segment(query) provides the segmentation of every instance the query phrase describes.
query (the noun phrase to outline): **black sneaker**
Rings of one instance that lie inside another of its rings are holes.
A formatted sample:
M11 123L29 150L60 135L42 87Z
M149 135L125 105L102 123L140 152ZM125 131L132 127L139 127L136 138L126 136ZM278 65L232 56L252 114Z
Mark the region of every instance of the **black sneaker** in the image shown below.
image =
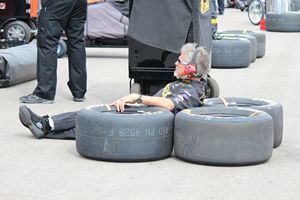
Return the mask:
M32 112L29 108L24 105L19 108L19 118L22 124L30 130L34 136L38 139L42 138L46 133L50 132L51 128L49 124L48 116L44 116L42 117Z
M53 100L45 99L42 98L37 96L38 95L30 94L29 95L23 96L19 98L20 102L25 103L35 104L39 103L44 104L52 104L53 102Z

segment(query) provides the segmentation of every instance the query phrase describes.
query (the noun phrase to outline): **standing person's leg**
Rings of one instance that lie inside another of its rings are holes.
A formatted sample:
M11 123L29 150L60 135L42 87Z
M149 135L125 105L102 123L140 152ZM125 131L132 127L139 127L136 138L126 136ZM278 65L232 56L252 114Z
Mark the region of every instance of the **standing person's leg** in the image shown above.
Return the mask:
M86 92L87 83L86 60L85 42L84 35L84 25L86 20L87 10L87 4L86 0L74 0L76 3L73 9L69 20L67 24L65 29L68 40L68 45L69 43L68 49L69 71L69 80L68 85L73 96L73 101L84 101L84 96Z
M68 18L71 12L70 9L71 8L70 3L66 1L54 0L49 0L44 3L44 8L41 13L41 17L38 23L39 28L38 33L38 73L37 71L38 79L38 85L35 90L33 94L34 94L40 97L53 100L55 96L56 91L57 77L57 48L59 40L66 23L60 19L64 18Z
M38 84L33 93L34 94L42 98L53 100L55 96L56 91L57 77L57 50L58 42L63 30L63 28L60 22L59 18L56 17L57 6L54 1L48 1L44 3L44 6L40 13L38 24L38 32L37 43L38 51L37 76Z
M212 15L212 18L217 18L218 12L218 0L212 0L212 13L211 11Z
M57 49L58 41L63 29L58 19L55 14L56 5L51 0L44 3L42 8L39 14L38 25L37 48L37 80L38 84L32 94L26 96L20 97L20 101L24 103L53 103L56 91L57 73L56 75L57 65Z
M213 36L214 36L217 31L218 28L217 25L218 27L217 23L218 9L218 5L217 0L212 0L212 4L211 19L212 28Z
M223 6L225 6L224 3L225 0L218 0L218 5L219 15L223 15L225 7Z
M56 91L57 77L57 50L58 42L63 30L68 22L72 9L75 4L73 0L48 0L43 3L43 8L40 13L38 23L38 40L37 44L38 48L38 55L37 76L38 84L34 91L31 95L20 97L20 101L24 103L53 103Z

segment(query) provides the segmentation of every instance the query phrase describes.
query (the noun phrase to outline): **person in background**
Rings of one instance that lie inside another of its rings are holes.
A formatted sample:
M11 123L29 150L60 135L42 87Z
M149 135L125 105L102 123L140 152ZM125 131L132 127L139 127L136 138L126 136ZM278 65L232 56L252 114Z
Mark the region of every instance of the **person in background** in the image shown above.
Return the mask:
M218 13L218 3L217 1L219 0L212 0L212 6L211 19L212 29L213 35L212 33L213 37L217 31L218 27L217 19Z
M44 0L39 14L38 23L37 48L38 48L37 73L37 86L31 94L19 98L20 102L33 104L40 103L53 103L56 94L57 78L57 49L59 40L64 30L68 40L69 82L67 83L75 102L81 102L85 100L86 87L87 83L86 61L86 57L84 33L84 26L87 14L87 0Z
M130 94L114 101L111 105L115 106L118 112L124 112L126 103L141 103L150 106L157 106L165 108L171 111L175 114L182 110L187 108L198 107L202 105L201 101L205 96L205 89L207 76L210 69L209 61L210 59L208 54L204 47L198 47L197 44L191 43L186 43L181 49L181 53L175 64L174 76L177 77L177 80L168 84L153 96L148 96L137 94ZM37 115L27 107L24 105L19 108L19 117L22 124L29 129L34 136L39 139L41 138L64 139L75 139L75 129L77 112L69 112L51 116L46 115L42 116Z
M224 4L226 3L224 1L226 0L217 0L218 4L218 9L219 13L217 14L222 15L224 14L225 6Z

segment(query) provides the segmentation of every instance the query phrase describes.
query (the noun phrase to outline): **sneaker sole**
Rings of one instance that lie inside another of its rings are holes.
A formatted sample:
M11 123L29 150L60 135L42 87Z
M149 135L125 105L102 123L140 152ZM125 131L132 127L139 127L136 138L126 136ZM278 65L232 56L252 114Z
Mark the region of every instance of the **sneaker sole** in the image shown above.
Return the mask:
M73 98L73 101L76 102L84 102L85 100L85 98Z
M21 100L20 98L20 102L22 103L31 104L53 104L53 101L51 100L47 100L35 101L31 101Z
M42 138L45 135L43 131L42 131L33 124L30 116L31 116L29 111L27 107L25 106L21 106L19 109L19 118L22 124L29 129L30 129L31 133L38 139Z
M27 100L22 97L20 97L19 100L21 103L34 104L53 104L54 100L43 99L39 98L41 99L31 100Z

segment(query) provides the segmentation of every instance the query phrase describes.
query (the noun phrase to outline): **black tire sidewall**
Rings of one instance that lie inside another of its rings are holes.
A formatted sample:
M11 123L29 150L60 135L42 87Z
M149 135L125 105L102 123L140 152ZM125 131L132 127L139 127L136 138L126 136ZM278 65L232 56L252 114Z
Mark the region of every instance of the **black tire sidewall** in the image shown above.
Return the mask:
M181 159L191 162L214 165L226 165L233 166L257 164L267 161L271 157L273 148L273 122L271 116L267 113L255 110L231 108L213 107L209 107L205 108L201 107L182 111L177 114L175 118L174 139L174 149L175 155ZM215 112L216 113L231 113L237 115L231 119L227 117L214 117ZM250 116L249 117L243 116L239 117L238 115L243 112ZM210 112L214 113L210 116Z
M79 111L76 128L76 146L77 150L82 156L97 160L118 161L122 162L145 161L157 160L165 158L171 154L173 146L173 131L174 115L166 109L155 107L143 107L139 108L131 108L145 112L145 114L126 114L114 112L98 112L101 110L84 109Z
M236 38L230 37L232 38L228 38L224 37L226 38L216 39L218 40L213 40L212 57L212 68L239 68L248 67L251 63L251 43L249 40L245 39Z

